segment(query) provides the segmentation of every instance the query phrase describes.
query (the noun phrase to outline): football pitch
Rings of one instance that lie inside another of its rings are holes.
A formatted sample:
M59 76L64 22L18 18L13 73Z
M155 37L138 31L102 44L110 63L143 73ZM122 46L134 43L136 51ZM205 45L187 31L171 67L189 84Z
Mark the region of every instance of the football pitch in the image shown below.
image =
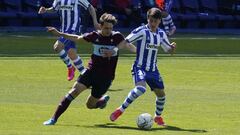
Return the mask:
M98 109L94 110L87 109L85 103L90 90L87 90L75 99L66 112L59 119L56 125L52 126L45 126L41 123L50 118L59 102L62 98L70 89L74 81L68 82L66 78L66 69L63 64L53 52L51 44L54 42L55 38L38 37L2 36L0 39L0 128L0 135L113 135L177 135L191 135L195 134L218 135L239 135L240 131L239 127L240 123L240 63L240 52L239 39L230 38L210 39L189 39L181 37L174 39L178 44L178 53L173 57L161 54L158 59L158 67L165 83L167 98L163 117L168 126L166 127L159 127L155 123L150 131L139 130L136 125L136 118L139 114L147 112L154 116L155 106L155 97L148 87L147 92L135 101L116 122L110 122L109 116L123 101L130 90L134 87L130 70L135 57L125 55L120 57L116 72L116 77L112 85L107 94L111 96L106 108L102 110ZM88 55L91 51L91 46L79 47L81 55L84 51L87 55L83 59L85 66L89 59ZM197 44L203 46L193 46Z
M89 94L89 90L86 91L76 99L55 126L43 126L42 122L48 119L52 114L61 98L64 96L71 87L73 83L66 80L66 70L61 61L56 58L44 58L34 57L20 58L13 57L9 58L0 58L1 75L0 88L0 123L1 121L0 132L1 135L71 135L79 134L84 135L128 134L131 135L143 135L148 134L155 135L159 134L164 135L177 134L181 135L204 134L214 135L239 134L240 114L239 104L240 100L240 75L240 59L237 57L194 57L166 57L158 59L159 67L165 82L167 97L167 102L163 116L169 127L158 127L155 123L151 130L147 131L139 130L136 125L136 118L140 113L147 112L153 115L155 106L153 93L149 90L142 96L134 102L118 121L110 123L109 116L112 111L121 104L127 94L133 85L130 73L131 64L134 58L120 58L116 73L116 77L108 93L111 98L107 107L103 110L90 110L86 109L85 104L86 99ZM84 58L85 64L88 58Z

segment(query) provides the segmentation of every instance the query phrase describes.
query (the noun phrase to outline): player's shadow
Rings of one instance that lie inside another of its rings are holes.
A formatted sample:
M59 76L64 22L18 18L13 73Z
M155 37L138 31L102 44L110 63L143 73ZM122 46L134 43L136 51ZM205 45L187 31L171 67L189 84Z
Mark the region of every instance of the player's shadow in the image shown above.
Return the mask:
M108 89L109 92L114 92L123 91L123 89Z
M108 89L109 92L114 92L123 91L125 89ZM71 89L73 87L67 87L67 89ZM90 88L87 89L91 90L91 86Z
M143 130L136 127L128 126L124 126L118 125L114 123L106 123L104 124L96 124L93 126L86 126L84 127L93 128L105 128L114 129L112 128L118 129L122 129L135 130L150 131L166 130L175 131L184 131L191 132L200 133L204 133L208 131L201 129L186 129L174 126L170 126L170 125L162 127L156 128L152 128L149 130Z

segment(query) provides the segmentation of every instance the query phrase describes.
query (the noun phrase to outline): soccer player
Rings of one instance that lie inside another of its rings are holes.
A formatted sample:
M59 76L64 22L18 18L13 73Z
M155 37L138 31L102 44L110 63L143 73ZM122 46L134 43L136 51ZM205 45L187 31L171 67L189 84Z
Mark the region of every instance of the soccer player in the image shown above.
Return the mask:
M173 22L171 15L169 14L171 10L174 0L155 0L155 2L158 8L161 9L162 13L162 21L166 34L170 36L174 34L176 30L176 27Z
M145 93L146 89L146 85L147 83L156 96L156 108L154 121L159 125L163 125L165 124L161 116L164 107L165 99L164 84L157 67L157 56L158 48L161 46L165 52L173 53L175 49L175 43L170 44L166 34L163 30L158 27L161 21L161 11L157 8L150 8L147 13L147 18L148 24L137 28L130 33L126 38L129 43L136 42L137 44L136 49L137 47L137 52L136 59L133 65L132 70L132 74L135 81L135 87L129 93L122 105L115 110L110 116L110 121L114 121L119 118L130 104L140 96Z
M126 48L132 52L136 52L136 47L126 41L121 33L113 31L113 27L117 22L116 18L113 15L105 13L100 18L100 30L89 33L82 36L64 33L58 31L52 27L48 27L48 31L53 33L54 35L61 36L67 39L74 41L85 41L93 43L93 53L86 72L82 75L80 75L78 79L74 84L72 88L69 92L63 99L58 106L52 118L42 124L47 125L54 125L57 121L61 114L67 109L70 104L81 92L85 90L91 86L92 88L86 104L87 108L92 109L100 108L101 109L105 107L110 96L104 95L107 91L111 84L114 79L116 66L117 66L118 56L118 48Z
M79 34L80 32L80 25L81 21L80 14L80 8L85 8L83 9L88 10L92 17L95 28L98 29L99 25L96 18L96 14L95 10L91 4L86 0L54 0L52 7L48 8L42 7L39 10L38 14L49 13L57 12L60 16L61 22L61 32L72 34ZM59 37L59 39L55 42L54 46L54 50L58 53L60 57L66 65L68 69L68 76L67 78L70 82L74 77L75 68L71 63L71 60L82 75L86 70L82 64L82 60L81 59L77 54L76 49L75 42L69 40L63 37Z

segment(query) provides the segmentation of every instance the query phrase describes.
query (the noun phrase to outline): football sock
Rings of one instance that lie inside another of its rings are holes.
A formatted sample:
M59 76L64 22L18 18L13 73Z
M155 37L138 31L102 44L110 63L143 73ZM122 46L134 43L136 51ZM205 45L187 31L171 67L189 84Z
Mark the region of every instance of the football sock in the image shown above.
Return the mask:
M145 93L146 89L145 87L141 86L136 86L135 88L130 91L127 97L124 102L121 106L120 109L122 112L125 111L126 108L136 99L140 96Z
M85 71L86 70L82 64L83 63L80 57L79 56L74 60L73 61L75 66L79 71L82 75Z
M68 68L72 66L70 60L70 59L67 54L65 50L63 49L64 50L60 51L59 55L60 57L67 66Z
M58 119L61 115L61 114L65 112L65 111L68 107L72 101L73 100L75 99L69 94L67 94L62 100L58 106L52 118L52 120L53 118L56 122Z
M156 100L156 109L155 114L156 116L160 116L162 113L164 108L165 100L165 96L163 97L157 97Z

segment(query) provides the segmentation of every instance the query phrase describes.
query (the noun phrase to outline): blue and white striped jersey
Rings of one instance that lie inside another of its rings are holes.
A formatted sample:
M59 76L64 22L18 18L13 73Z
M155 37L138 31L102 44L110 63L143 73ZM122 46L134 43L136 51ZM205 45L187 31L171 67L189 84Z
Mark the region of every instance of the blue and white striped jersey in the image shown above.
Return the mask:
M153 31L152 33L148 25L143 25L145 26L141 26L132 31L126 38L127 41L131 43L136 42L137 54L136 59L134 65L143 69L147 71L153 71L157 70L157 58L158 48L161 46L165 52L168 52L171 48L169 41L166 34L162 29L158 28L155 34Z
M82 7L87 10L90 5L90 3L86 0L54 0L52 7L56 11L60 14L61 22L61 31L63 32L72 33L79 33L80 31L80 25L81 21L80 14L80 8L82 8Z

